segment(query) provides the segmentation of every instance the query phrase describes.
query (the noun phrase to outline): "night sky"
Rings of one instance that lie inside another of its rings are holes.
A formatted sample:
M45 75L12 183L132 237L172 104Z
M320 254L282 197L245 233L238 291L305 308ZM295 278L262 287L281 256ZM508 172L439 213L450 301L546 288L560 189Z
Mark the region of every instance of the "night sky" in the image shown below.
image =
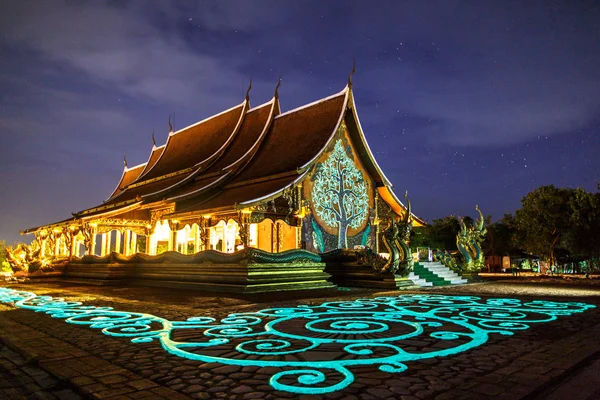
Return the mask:
M251 103L256 106L271 99L279 74L283 79L279 92L283 112L343 90L355 56L354 93L363 128L372 150L400 198L408 189L415 214L429 221L451 214L476 216L475 204L496 219L519 208L521 197L538 186L551 184L595 191L600 175L600 2L594 1L291 1L29 1L0 0L0 239L30 241L33 236L21 237L18 230L53 222L106 200L121 177L125 152L130 167L145 162L151 149L153 129L159 146L168 138L168 114L173 114L177 130L242 102L250 76L253 80Z

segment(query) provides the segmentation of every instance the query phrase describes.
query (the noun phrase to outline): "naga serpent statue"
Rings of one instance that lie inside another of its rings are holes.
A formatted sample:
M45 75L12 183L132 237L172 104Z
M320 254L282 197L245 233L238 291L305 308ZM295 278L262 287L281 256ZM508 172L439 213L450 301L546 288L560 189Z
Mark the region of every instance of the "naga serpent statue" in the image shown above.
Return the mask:
M8 245L6 248L7 260L11 269L15 272L21 271L28 272L33 272L39 269L42 265L40 258L41 249L34 243L30 246L23 244L18 244L14 249Z
M479 213L479 217L475 222L474 227L467 227L462 219L460 221L461 228L457 236L457 247L463 256L464 260L462 267L462 271L479 271L484 265L484 258L481 246L482 243L485 239L487 231L485 227L485 220L481 211L476 204L476 209Z
M411 206L408 197L408 192L405 192L405 198L407 205L406 213L403 220L396 222L392 217L388 227L383 234L383 241L390 255L388 262L384 266L382 272L389 272L403 276L408 275L413 269L413 260L411 251L408 244L412 229Z
M434 258L435 260L440 262L447 267L456 272L460 272L460 268L457 264L455 259L454 258L451 253L446 250L441 250L437 249L434 253Z

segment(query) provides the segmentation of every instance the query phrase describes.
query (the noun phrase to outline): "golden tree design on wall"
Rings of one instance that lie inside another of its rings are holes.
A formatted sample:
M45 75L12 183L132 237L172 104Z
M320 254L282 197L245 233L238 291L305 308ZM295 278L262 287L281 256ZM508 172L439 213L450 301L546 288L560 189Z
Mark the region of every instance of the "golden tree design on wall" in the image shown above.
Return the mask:
M312 200L314 211L319 218L329 227L338 228L338 243L337 248L347 248L347 232L349 227L356 229L364 223L368 215L368 197L367 184L360 170L356 168L353 160L351 146L342 146L342 140L338 139L332 152L326 161L317 165L312 192Z

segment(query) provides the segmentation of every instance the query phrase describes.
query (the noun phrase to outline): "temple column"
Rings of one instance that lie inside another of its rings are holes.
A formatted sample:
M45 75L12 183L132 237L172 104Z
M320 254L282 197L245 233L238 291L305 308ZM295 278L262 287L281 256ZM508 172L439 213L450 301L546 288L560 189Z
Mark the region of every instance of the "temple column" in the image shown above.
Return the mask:
M200 242L201 244L200 237L201 231L199 227L197 226L195 227L194 238L194 252L197 253L200 251Z
M177 243L176 239L177 237L178 223L172 221L168 221L168 223L170 230L169 240L168 247L169 251L176 251L176 247Z
M177 231L175 230L171 230L170 235L168 247L169 252L170 251L176 251L176 241Z
M102 235L101 233L101 247L100 256L102 257L106 255L107 253L107 233L103 233Z
M60 254L62 243L62 237L63 236L59 235L56 241L56 243L54 251L56 257L58 257Z
M203 233L204 234L203 241L204 245L203 243L204 248L202 249L206 250L210 249L210 229L212 229L208 226L205 226Z
M130 254L132 254L132 255L137 253L137 235L135 232L131 232L130 241Z
M69 252L69 256L70 258L77 254L76 251L76 246L78 243L78 239L71 233L72 236L71 241Z
M121 245L122 239L121 241L122 236L122 232L119 230L116 231L115 240L115 252L123 254L122 247L121 249Z
M131 231L129 230L125 230L124 233L124 238L123 253L125 256L129 256L130 255L131 235Z
M90 249L88 249L88 253L89 255L93 255L95 254L96 244L96 233L95 228L93 231L92 229L90 240Z

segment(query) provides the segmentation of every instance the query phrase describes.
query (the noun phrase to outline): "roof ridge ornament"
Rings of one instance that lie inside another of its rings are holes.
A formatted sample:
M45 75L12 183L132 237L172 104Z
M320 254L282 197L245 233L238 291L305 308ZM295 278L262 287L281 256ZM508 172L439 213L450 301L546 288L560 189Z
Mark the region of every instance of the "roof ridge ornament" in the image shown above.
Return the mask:
M248 100L249 102L249 94L252 88L252 78L250 78L249 86L247 90L245 98L247 102Z
M168 118L169 132L171 133L173 132L173 128L171 122L171 116L170 114Z
M356 71L356 61L354 56L353 58L353 67L351 72L348 77L348 87L351 88L352 86L352 78L354 74Z
M279 97L278 90L280 86L282 81L282 77L280 75L278 81L278 82L275 89L274 98L278 99Z
M126 153L124 153L124 158L123 160L125 169L126 168L128 168L128 166L126 158Z
M155 132L154 128L152 134L152 139L154 147L156 147Z

